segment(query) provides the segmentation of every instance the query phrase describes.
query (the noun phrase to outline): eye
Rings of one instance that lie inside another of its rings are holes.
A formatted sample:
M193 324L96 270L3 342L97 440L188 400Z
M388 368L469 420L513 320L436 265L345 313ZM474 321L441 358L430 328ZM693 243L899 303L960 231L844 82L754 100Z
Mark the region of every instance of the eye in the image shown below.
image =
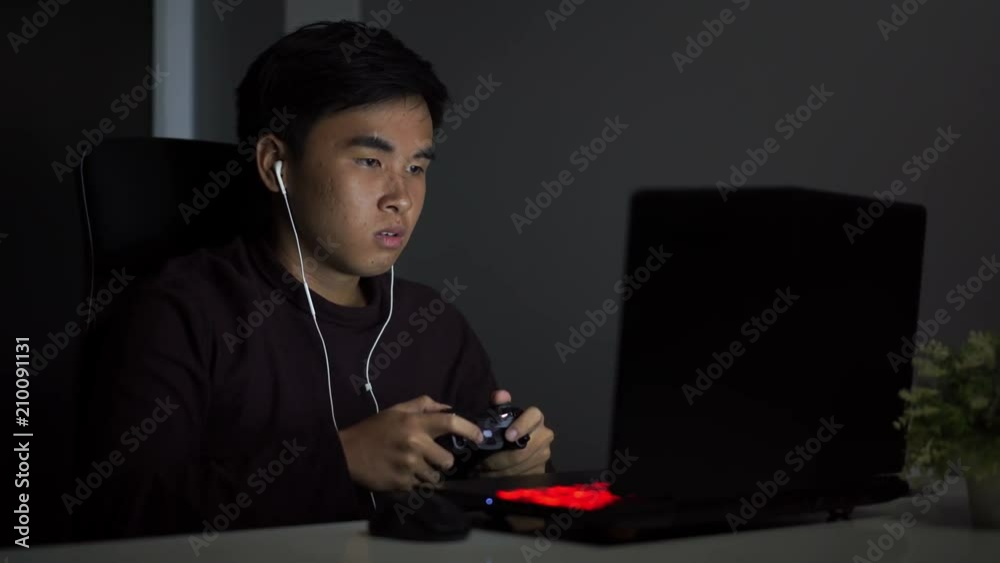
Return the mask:
M355 160L364 166L369 167L376 167L381 165L380 160L373 158L361 158Z
M425 169L422 167L418 165L412 165L408 168L411 173L419 175L424 173Z

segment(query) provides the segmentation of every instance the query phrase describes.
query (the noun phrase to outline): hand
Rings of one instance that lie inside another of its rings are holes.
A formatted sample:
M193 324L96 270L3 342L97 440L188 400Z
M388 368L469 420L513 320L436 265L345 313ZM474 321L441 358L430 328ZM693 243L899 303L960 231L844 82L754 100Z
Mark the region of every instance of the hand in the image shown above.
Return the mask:
M352 480L373 491L409 490L422 482L437 483L441 477L439 470L449 470L454 463L453 455L433 441L440 435L455 434L480 443L483 439L481 431L471 422L457 415L439 412L452 407L436 402L426 395L394 406L339 433Z
M512 441L519 436L530 435L530 439L524 449L501 451L488 457L482 464L480 477L493 477L544 473L546 464L551 456L550 446L554 440L554 432L544 425L544 414L536 407L526 408L505 432L505 440ZM511 394L503 389L494 392L492 399L493 406L511 402Z

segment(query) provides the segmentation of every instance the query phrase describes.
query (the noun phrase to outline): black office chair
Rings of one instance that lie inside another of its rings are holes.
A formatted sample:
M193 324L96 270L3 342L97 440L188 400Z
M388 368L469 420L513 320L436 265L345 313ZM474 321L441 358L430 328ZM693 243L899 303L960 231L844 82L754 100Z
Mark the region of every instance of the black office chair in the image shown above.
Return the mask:
M115 272L125 272L140 279L156 271L170 258L187 254L199 248L222 244L241 234L259 232L267 227L270 197L257 175L253 153L230 144L201 141L155 138L108 139L83 158L76 175L85 256L87 298L94 316L84 327L85 353L94 349L93 341L99 340L100 328L123 301L106 290ZM89 381L88 374L82 373L82 383Z
M238 234L265 228L268 215L269 194L259 182L252 153L239 153L235 145L202 141L150 138L108 139L82 160L77 176L82 225L94 287L100 288L112 270L128 267L130 272L144 274L155 270L170 257L182 255L203 247L224 243Z
M136 285L156 271L170 258L187 254L199 248L220 245L241 234L260 232L268 226L270 195L258 178L252 153L238 151L235 145L200 141L152 138L107 139L82 159L76 175L82 234L86 251L84 277L89 299L94 303L92 322L84 324L81 356L74 393L80 407L77 428L83 431L87 426L88 412L97 366L97 356L105 329L115 312L127 304L131 285L118 295L111 295L107 288L116 271L137 277ZM76 439L77 448L83 447L83 440ZM80 458L78 463L85 464L90 461Z

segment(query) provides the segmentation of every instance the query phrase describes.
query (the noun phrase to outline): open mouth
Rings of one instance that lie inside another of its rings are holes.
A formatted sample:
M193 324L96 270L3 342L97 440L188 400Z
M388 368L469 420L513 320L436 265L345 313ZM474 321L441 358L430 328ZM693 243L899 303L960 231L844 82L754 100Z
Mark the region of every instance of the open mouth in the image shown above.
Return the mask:
M401 247L405 230L401 227L393 227L393 228L377 231L375 234L375 238L382 247L393 249L397 249Z

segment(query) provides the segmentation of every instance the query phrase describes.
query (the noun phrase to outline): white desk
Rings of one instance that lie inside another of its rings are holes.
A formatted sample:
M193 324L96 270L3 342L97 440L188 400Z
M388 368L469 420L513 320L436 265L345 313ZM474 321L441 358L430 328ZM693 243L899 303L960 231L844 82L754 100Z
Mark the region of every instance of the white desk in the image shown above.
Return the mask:
M856 512L851 521L811 524L764 530L676 539L648 543L603 547L557 541L530 561L587 563L698 562L748 561L801 563L812 562L853 563L855 555L866 558L867 542L885 534L884 523L899 522L899 515L908 510L914 513L917 522L879 559L879 563L914 562L967 563L1000 563L1000 532L968 529L965 493L956 489L923 516L908 499ZM2 551L10 563L53 562L99 563L126 562L145 563L205 561L288 563L306 562L393 563L456 561L471 563L527 563L521 546L534 546L536 537L480 531L473 531L467 540L452 543L422 544L368 537L365 522L348 523L223 533L196 557L185 536Z

